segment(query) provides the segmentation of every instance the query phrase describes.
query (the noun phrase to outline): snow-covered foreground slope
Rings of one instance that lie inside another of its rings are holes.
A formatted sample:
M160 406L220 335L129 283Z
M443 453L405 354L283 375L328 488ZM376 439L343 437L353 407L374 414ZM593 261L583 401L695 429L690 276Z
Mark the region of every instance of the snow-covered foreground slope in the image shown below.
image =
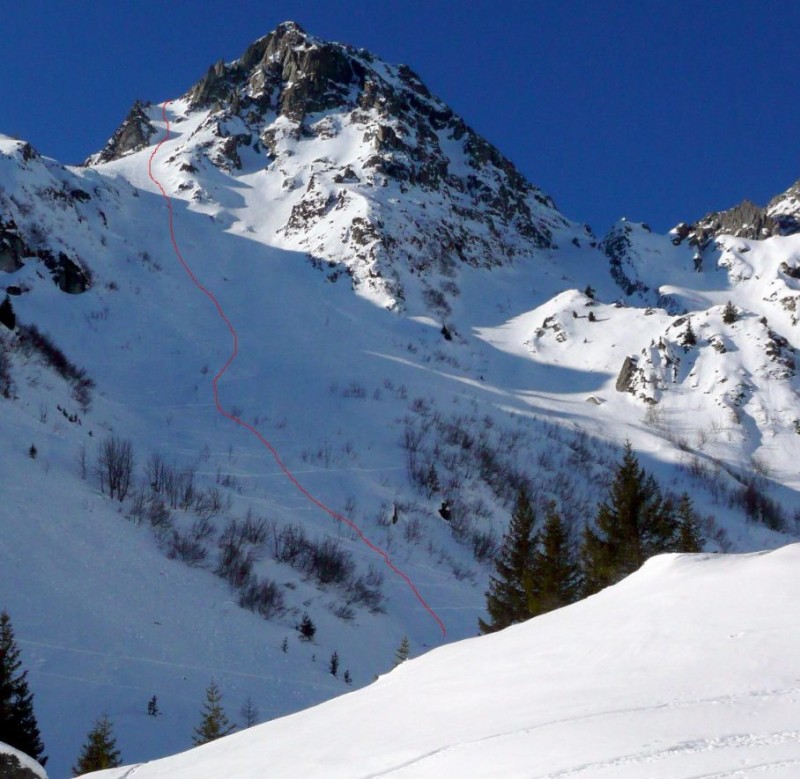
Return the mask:
M406 664L362 690L301 713L136 769L136 779L260 779L264 777L468 777L612 777L616 779L768 776L790 778L800 773L800 627L795 606L800 598L800 544L766 554L659 556L623 582L585 601L496 634L443 647ZM99 774L109 779L129 775L127 768Z

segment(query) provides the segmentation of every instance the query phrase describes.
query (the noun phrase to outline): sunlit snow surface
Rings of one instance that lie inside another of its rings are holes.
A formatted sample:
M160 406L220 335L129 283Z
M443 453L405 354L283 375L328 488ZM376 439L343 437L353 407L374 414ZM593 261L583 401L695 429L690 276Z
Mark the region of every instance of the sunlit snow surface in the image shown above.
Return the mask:
M222 403L261 430L308 489L338 511L346 510L407 574L446 623L449 641L474 636L489 572L438 516L442 495L422 496L409 485L403 421L462 417L474 430L528 435L515 457L526 473L542 474L555 446L544 424L589 431L586 446L610 467L619 452L608 446L629 437L644 462L673 491L689 489L702 513L713 513L736 551L778 547L794 537L771 532L679 470L695 457L731 488L740 486L714 462L749 471L757 459L787 510L795 506L800 438L795 431L797 380L767 358L768 324L800 347L786 299L797 284L779 270L797 252L800 236L756 242L723 238L716 263L694 274L690 250L636 228L641 261L629 270L692 311L701 348L686 354L651 419L643 400L613 388L625 356L647 353L661 371L652 343L662 337L674 344L681 331L665 311L632 301L619 308L606 257L570 222L557 236L560 246L491 270L457 266L447 324L456 336L449 343L440 335L441 319L423 305L409 272L407 311L387 312L380 291L311 266L303 236L277 235L298 193L251 159L237 175L204 163L195 180L182 168L181 150L196 131L197 152L212 137L200 126L207 117L176 101L170 108L175 135L155 161L155 172L173 196L177 239L188 264L220 301L239 331L239 357L220 385ZM163 201L146 175L151 147L95 169L69 169L35 156L26 160L21 142L1 139L0 184L21 229L40 225L50 248L87 259L95 282L85 295L64 295L34 259L6 279L31 291L12 300L20 322L34 322L98 383L91 409L77 426L57 410L77 411L68 387L33 357L12 356L18 400L0 400L0 608L8 608L20 643L54 777L67 772L96 716L109 713L126 761L177 752L190 744L206 684L215 676L232 719L249 694L265 719L280 716L351 690L340 678L346 668L359 688L390 667L395 647L407 633L415 656L444 641L436 625L398 578L385 573L385 614L359 608L349 622L332 613L342 598L265 555L257 571L281 584L291 610L268 622L238 608L236 594L210 572L167 560L146 526L137 527L100 492L92 469L98 444L110 431L135 441L138 473L152 451L181 466L194 465L204 486L234 479L232 517L252 511L276 523L298 522L312 535L337 537L363 572L376 556L297 493L258 443L214 411L210 380L229 355L230 336L207 301L191 286L172 253ZM466 496L489 507L479 526L501 536L509 512L478 482L464 486ZM315 240L341 266L338 237L363 202L350 213L334 212ZM352 766L382 752L346 727L325 737L354 751ZM305 182L315 149L297 142L285 171ZM314 644L299 643L293 626L307 609L319 628ZM342 164L362 153L347 132L328 151ZM721 324L721 307L730 296L748 314L732 326ZM389 185L372 192L389 215L400 192ZM402 745L403 731L420 719L416 713L393 725L388 744ZM421 541L406 540L413 512L423 519ZM591 509L602 496L597 482L581 482ZM327 659L335 649L343 662L338 680L328 674ZM57 192L77 188L91 197L71 204ZM147 700L157 694L162 716L147 717ZM79 453L84 446L89 461L86 482L80 479ZM744 391L736 422L728 391ZM455 692L447 703L446 721L461 709ZM397 527L387 522L395 502L404 505ZM582 291L589 283L598 293L593 308ZM727 344L724 354L708 346L712 335ZM150 106L153 122L162 131L159 106ZM488 672L483 661L470 671L475 678ZM435 221L434 202L423 210Z
M790 779L800 773L800 575L800 544L768 553L744 555L660 556L625 581L585 601L496 634L443 647L400 667L364 690L168 759L138 766L135 779L261 779L265 777L318 777L328 779L365 777L483 777L657 779L762 776ZM97 775L111 779L127 775L128 768Z

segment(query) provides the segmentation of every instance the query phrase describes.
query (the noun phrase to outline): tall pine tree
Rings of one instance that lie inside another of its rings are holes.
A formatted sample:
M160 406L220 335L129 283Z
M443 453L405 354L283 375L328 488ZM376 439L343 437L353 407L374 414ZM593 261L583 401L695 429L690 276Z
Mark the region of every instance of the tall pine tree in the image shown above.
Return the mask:
M21 670L20 652L16 644L13 628L8 613L4 611L0 615L0 740L32 757L44 766L48 760L43 754L44 748L33 709L33 696L28 687L27 680L27 670Z
M121 766L120 752L116 747L116 739L113 734L111 722L106 714L96 721L94 726L87 736L87 740L82 749L77 762L73 769L73 776L80 776L86 773Z
M584 531L581 552L583 580L583 594L588 595L615 583L636 570L651 556L658 553L676 551L679 547L677 522L672 501L664 499L657 481L642 468L628 440L625 445L623 456L611 485L607 500L599 505L594 528L588 523Z
M695 511L691 500L687 493L683 493L678 503L676 514L678 526L678 551L690 553L701 552L705 543L700 524L700 519Z
M532 615L542 614L572 603L578 598L579 569L573 544L567 527L557 510L555 504L551 503L548 509L544 526L540 534L539 542L533 557L533 564L530 570L527 584L529 609Z
M201 745L229 734L235 729L235 725L231 724L221 705L222 693L213 678L206 690L206 698L203 708L201 722L194 730L193 745Z
M495 574L490 577L489 589L486 594L489 622L479 618L479 631L485 634L497 631L525 620L532 616L528 601L528 589L529 571L532 566L536 539L534 535L535 515L527 492L523 488L518 494L515 506L508 529L504 535L498 557L495 562Z

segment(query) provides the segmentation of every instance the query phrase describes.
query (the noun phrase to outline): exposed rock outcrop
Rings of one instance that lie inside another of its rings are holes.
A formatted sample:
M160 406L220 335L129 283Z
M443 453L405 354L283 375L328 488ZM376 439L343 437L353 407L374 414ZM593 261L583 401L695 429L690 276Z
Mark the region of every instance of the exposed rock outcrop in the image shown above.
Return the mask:
M138 100L133 105L127 117L115 132L102 151L87 160L87 164L110 161L122 157L129 153L145 148L149 143L151 137L156 133L156 129L147 116L145 104Z

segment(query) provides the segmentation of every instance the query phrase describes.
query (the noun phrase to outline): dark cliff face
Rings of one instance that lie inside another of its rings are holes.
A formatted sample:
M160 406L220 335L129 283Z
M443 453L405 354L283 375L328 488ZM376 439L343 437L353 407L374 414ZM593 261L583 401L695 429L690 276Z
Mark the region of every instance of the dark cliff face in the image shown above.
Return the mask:
M141 102L137 100L133 105L128 115L100 153L88 159L87 164L91 162L108 162L144 148L148 145L151 137L156 133L156 129L150 121L146 113L146 106Z
M789 235L800 232L800 181L786 191L772 198L766 206L761 207L746 199L730 209L710 213L693 224L680 223L674 230L676 244L688 239L689 244L702 250L708 247L716 237L723 234L755 240L761 240L776 235Z

